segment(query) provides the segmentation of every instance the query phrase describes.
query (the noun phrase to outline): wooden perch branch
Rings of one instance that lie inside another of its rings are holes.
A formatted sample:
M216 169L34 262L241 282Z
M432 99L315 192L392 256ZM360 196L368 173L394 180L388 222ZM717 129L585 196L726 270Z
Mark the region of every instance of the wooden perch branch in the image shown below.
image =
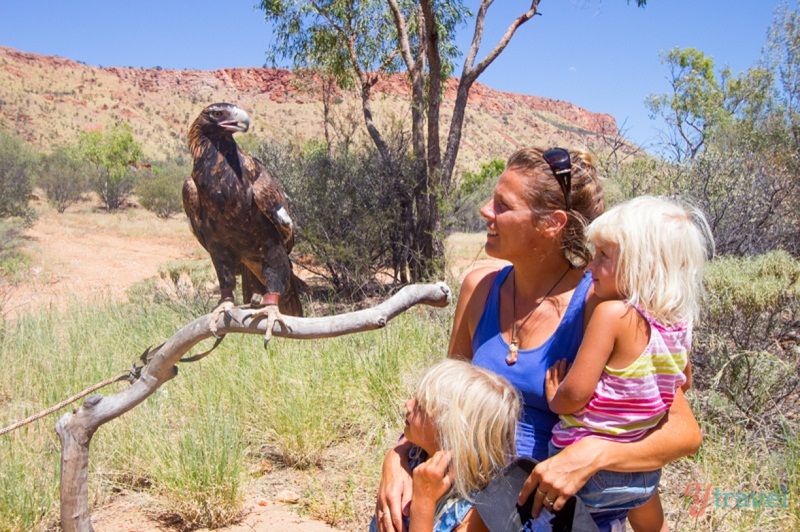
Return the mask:
M205 315L186 325L160 346L146 352L148 362L130 387L111 396L92 395L76 411L64 415L55 426L62 444L60 496L61 500L61 527L66 532L83 532L92 530L88 500L88 478L89 446L93 435L101 425L118 417L139 404L177 374L176 362L197 343L211 336L209 328L209 315ZM406 286L386 301L369 309L329 317L309 318L285 317L286 329L276 322L273 332L274 336L298 339L326 338L382 328L394 317L419 303L439 307L447 306L451 299L451 291L445 283ZM218 334L238 333L261 334L265 333L265 320L255 323L249 317L251 311L235 308L229 315L220 319Z

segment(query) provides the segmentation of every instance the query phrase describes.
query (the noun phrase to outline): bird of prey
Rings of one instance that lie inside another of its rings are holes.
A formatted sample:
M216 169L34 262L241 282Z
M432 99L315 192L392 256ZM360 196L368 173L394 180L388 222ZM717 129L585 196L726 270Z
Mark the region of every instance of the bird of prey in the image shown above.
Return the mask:
M219 281L221 301L211 314L210 328L215 337L219 315L234 307L233 298L237 272L242 276L243 302L264 306L252 314L268 319L264 343L269 341L275 320L281 322L281 314L303 316L297 289L303 284L293 273L289 255L293 245L293 224L287 210L287 199L279 183L266 169L262 162L239 149L233 137L233 133L248 131L250 120L248 114L233 104L216 103L204 108L189 129L189 146L194 162L191 176L185 180L183 188L183 204L194 234L201 244L209 253Z

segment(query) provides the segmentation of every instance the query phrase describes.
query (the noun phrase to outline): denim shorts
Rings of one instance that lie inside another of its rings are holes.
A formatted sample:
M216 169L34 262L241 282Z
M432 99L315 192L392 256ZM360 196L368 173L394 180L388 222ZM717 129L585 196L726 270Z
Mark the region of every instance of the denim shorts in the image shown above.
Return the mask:
M661 474L660 470L646 472L624 473L602 470L592 476L577 494L591 513L632 509L644 504L656 493ZM549 443L550 457L563 450Z

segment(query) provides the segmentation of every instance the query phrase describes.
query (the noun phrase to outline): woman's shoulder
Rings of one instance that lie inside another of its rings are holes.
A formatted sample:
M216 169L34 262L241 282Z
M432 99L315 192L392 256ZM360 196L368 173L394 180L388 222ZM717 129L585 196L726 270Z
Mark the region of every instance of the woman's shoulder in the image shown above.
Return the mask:
M473 288L482 282L492 282L498 273L509 266L504 266L499 268L496 266L481 266L472 270L466 274L462 282L462 288L469 286Z
M464 278L461 284L461 292L462 296L480 295L483 294L487 295L498 274L504 269L490 266L483 266L475 269L469 272Z

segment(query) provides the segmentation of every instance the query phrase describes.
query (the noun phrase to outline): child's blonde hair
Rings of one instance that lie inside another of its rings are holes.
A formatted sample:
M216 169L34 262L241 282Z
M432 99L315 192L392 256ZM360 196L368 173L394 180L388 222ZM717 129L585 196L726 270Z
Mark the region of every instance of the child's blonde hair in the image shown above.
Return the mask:
M451 452L450 468L453 474L453 490L460 497L469 498L475 491L483 489L498 472L509 463L514 456L516 423L520 415L521 402L517 390L503 378L493 373L463 361L448 359L433 366L424 374L414 394L418 406L432 421L436 428L439 448Z
M629 303L640 307L661 323L668 324L694 320L698 315L703 292L702 271L707 258L713 254L713 238L707 221L699 209L664 197L642 196L613 207L593 221L587 229L587 238L590 244L611 244L618 247L616 278L618 290Z

